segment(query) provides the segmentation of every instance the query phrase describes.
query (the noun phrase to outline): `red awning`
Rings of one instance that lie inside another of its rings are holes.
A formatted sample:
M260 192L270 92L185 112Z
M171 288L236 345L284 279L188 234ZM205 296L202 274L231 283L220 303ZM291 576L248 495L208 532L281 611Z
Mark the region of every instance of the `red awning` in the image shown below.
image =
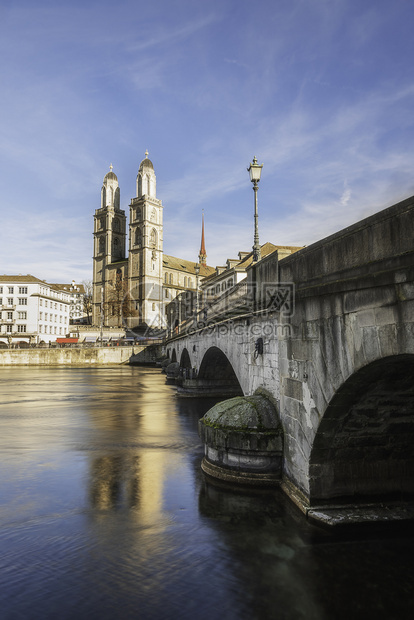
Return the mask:
M56 341L59 344L63 344L72 343L74 344L78 342L78 338L57 338Z

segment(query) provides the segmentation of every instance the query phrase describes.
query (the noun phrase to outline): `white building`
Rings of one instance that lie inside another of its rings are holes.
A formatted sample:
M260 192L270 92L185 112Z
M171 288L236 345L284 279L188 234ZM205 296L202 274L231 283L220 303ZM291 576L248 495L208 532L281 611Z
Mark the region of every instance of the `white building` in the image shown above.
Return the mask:
M74 280L69 284L53 284L57 289L65 291L70 294L70 308L69 317L72 323L82 320L85 316L84 303L85 289L83 284L77 284Z
M64 337L69 329L70 293L59 289L56 285L47 283L31 275L0 275L0 347L23 343L30 344L54 342L59 337Z

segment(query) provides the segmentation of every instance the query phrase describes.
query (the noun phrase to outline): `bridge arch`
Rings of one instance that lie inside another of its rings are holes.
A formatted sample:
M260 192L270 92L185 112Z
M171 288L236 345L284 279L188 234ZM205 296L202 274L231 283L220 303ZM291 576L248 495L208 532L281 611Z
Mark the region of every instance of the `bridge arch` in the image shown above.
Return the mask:
M191 369L192 367L191 361L187 348L183 348L180 359L180 368L187 369Z
M329 404L320 423L312 447L309 464L310 487L309 494L311 503L336 498L362 498L372 496L394 496L398 498L414 493L414 355L405 354L385 358L370 363L350 376L336 393Z
M198 379L209 381L215 384L224 384L228 386L241 395L243 395L243 391L240 382L230 361L220 348L212 345L205 353L201 362L198 375Z

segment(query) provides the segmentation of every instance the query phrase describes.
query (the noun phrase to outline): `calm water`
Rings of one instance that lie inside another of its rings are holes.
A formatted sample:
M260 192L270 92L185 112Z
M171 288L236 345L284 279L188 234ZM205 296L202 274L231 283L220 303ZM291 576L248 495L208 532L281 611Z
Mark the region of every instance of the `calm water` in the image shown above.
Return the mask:
M96 618L185 619L266 619L411 618L414 611L414 542L408 532L338 536L311 527L280 493L242 494L206 484L200 469L202 450L197 433L197 421L213 403L178 399L158 370L125 367L93 369L2 369L0 377L0 619Z

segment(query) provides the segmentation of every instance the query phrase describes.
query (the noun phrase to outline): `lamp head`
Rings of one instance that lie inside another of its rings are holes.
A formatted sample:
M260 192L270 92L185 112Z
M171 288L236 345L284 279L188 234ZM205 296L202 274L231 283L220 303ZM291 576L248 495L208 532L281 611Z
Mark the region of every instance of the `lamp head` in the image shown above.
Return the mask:
M262 166L263 168L263 164L259 165L257 162L257 160L256 156L254 156L253 161L249 166L248 170L250 177L251 182L253 183L257 183L260 181Z

